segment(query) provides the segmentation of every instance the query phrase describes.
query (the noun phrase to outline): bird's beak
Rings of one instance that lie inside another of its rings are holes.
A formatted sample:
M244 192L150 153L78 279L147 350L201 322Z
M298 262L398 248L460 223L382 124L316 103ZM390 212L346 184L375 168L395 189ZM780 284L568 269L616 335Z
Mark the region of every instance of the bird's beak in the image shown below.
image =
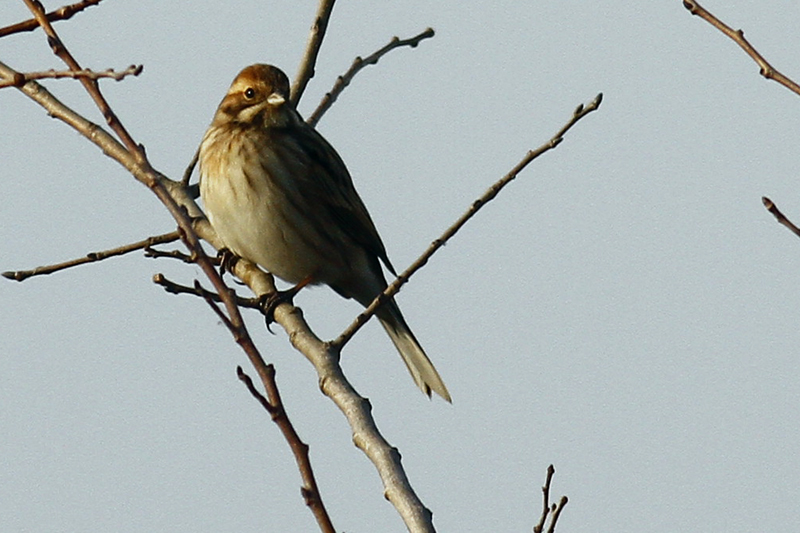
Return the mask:
M267 99L267 103L272 106L278 106L285 103L285 99L283 95L276 93L271 93Z

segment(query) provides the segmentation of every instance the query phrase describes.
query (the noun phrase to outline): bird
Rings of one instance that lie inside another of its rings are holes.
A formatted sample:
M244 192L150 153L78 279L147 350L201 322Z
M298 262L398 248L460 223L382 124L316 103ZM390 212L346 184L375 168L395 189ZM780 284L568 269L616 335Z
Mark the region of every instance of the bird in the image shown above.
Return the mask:
M298 289L307 285L326 284L342 297L355 300L366 307L388 286L381 265L396 276L382 241L366 207L356 191L350 173L338 153L317 130L305 122L291 101L288 76L276 66L255 63L245 68L237 75L216 111L199 148L200 192L207 217L226 248L236 255L257 264ZM449 403L452 399L441 377L407 324L395 300L391 298L377 310L377 317L400 354L417 386L430 398L432 390Z

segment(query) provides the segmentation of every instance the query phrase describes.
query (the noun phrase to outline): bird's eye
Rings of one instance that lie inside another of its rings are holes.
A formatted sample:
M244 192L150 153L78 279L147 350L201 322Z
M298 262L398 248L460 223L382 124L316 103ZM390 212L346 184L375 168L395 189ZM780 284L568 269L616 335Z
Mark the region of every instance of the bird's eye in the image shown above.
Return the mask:
M251 87L249 87L244 91L243 95L244 93L245 98L249 100L254 98L256 94L256 91Z

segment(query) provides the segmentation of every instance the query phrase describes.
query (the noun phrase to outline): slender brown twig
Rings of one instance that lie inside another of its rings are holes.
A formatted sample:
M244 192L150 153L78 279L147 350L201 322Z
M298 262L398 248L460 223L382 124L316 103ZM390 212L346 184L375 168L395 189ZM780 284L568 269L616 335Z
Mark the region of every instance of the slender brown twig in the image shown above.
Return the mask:
M190 162L184 172L180 184L188 188L191 177L193 171L198 162L200 149L198 147L193 156Z
M91 6L99 4L102 0L85 0L73 4L63 6L46 14L47 19L51 22L70 19L75 14ZM39 24L36 19L30 19L25 21L4 27L0 29L0 38L16 33L31 31L39 27Z
M382 304L397 293L413 274L424 266L433 254L458 232L482 207L496 197L499 192L509 183L531 162L546 152L556 147L561 143L566 132L584 117L599 108L602 101L602 92L588 105L579 105L568 122L546 143L534 150L529 151L521 161L508 173L489 188L482 196L475 200L467 211L437 239L431 243L427 250L404 271L379 295L372 302L339 337L330 343L341 349L359 329L363 326Z
M179 284L170 280L160 273L153 275L153 282L164 288L165 291L172 294L187 294L196 296L219 303L223 301L218 293L208 290L197 284L192 287ZM233 296L236 302L239 307L259 309L259 298L248 298L242 297L234 292Z
M311 28L310 33L305 52L291 88L291 95L290 100L296 108L308 83L315 73L315 67L317 59L327 28L330 17L334 6L335 0L320 0L314 22Z
M800 238L800 228L789 220L768 197L762 197L762 202L767 210L775 217L778 222L786 227Z
M137 76L142 73L143 65L132 65L122 71L115 71L111 68L104 71L93 71L89 69L85 69L77 71L58 71L51 69L47 71L23 73L11 80L0 81L0 88L9 87L19 87L28 81L32 80L47 79L77 78L84 77L89 79L96 80L103 78L109 78L119 82L127 76Z
M30 277L41 275L47 275L61 270L88 263L100 261L108 258L126 254L141 249L145 249L158 244L162 244L177 241L180 237L178 230L164 234L150 237L141 241L98 252L92 252L83 257L51 265L37 267L31 270L13 271L2 272L2 276L17 281L22 281Z
M237 365L237 375L251 394L269 413L273 422L277 424L290 446L300 470L303 483L301 493L307 506L312 510L322 531L328 533L335 533L335 529L323 503L311 464L309 454L309 446L301 440L290 420L287 416L280 395L271 401L257 391L250 377L243 371L241 367ZM271 363L268 367L274 377L275 371L274 367Z
M396 36L392 38L388 44L365 58L357 57L349 69L342 75L338 77L332 89L322 99L315 111L310 115L306 121L312 126L316 126L323 115L331 107L343 90L347 87L358 72L367 66L376 64L385 55L392 50L400 47L407 46L414 48L423 40L434 37L434 29L428 28L416 36L407 39L401 40Z
M716 28L739 45L756 63L760 69L760 73L764 78L778 82L797 94L800 95L800 85L777 70L753 47L745 37L742 29L734 30L704 8L699 3L694 0L682 0L684 6L691 14L696 15L703 19Z
M554 533L557 522L561 512L568 502L567 496L562 496L558 504L554 504L550 505L550 494L551 482L555 472L554 466L552 464L548 466L545 484L542 488L543 496L543 509L538 524L534 526L533 533L542 533L549 517L550 522L546 533Z

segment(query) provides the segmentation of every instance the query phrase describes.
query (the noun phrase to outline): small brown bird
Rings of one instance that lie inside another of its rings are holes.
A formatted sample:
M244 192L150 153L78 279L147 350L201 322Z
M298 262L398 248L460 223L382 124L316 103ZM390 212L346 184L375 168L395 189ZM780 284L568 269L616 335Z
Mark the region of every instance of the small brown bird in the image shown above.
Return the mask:
M344 298L353 298L366 307L387 286L380 263L396 275L372 219L355 189L345 164L331 145L313 128L303 120L290 101L289 80L281 70L271 65L257 64L246 68L238 74L218 108L200 147L200 189L206 212L212 225L227 248L237 255L256 263L285 281L295 284L327 284ZM451 398L443 381L406 323L393 298L378 309L377 316L402 357L417 385L429 396L432 390L450 403Z

